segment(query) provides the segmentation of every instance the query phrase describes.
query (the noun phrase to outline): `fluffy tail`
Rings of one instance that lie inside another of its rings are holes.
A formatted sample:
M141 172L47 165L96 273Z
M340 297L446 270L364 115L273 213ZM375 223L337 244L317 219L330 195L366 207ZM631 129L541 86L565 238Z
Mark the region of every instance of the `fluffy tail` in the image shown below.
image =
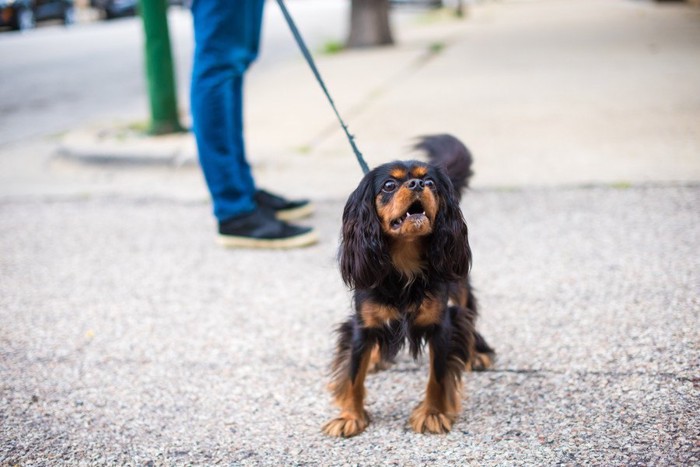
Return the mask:
M435 164L443 168L447 173L455 189L460 197L464 189L468 187L470 177L473 173L471 168L473 159L470 152L464 144L453 136L446 134L421 136L413 149L422 150L426 152L430 161Z

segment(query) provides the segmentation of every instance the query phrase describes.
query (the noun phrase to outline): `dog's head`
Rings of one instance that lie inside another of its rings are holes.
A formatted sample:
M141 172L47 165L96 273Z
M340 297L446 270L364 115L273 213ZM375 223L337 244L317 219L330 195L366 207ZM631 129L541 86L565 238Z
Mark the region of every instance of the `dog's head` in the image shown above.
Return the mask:
M342 240L340 252L341 275L348 286L359 288L370 288L378 285L392 270L401 270L396 263L408 261L405 255L420 256L423 272L438 280L456 280L468 274L471 256L468 240L467 227L459 207L458 196L449 178L440 167L417 161L396 161L378 167L368 173L348 199L343 215Z

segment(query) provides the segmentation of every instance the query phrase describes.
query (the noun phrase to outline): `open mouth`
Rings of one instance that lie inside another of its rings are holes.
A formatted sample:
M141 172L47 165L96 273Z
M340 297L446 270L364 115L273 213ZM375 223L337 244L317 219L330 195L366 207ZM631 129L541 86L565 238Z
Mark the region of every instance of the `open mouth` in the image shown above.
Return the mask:
M414 201L409 207L406 213L402 216L396 219L391 222L391 227L394 229L398 229L404 222L408 220L417 221L421 221L426 218L425 211L424 207L420 201Z

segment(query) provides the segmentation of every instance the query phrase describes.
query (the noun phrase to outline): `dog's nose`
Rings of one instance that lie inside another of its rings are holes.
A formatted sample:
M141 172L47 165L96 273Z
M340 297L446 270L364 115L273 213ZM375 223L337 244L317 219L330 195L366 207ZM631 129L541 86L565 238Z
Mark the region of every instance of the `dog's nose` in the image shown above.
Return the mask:
M410 190L419 192L423 190L425 183L423 180L419 179L410 179L407 183L407 188Z

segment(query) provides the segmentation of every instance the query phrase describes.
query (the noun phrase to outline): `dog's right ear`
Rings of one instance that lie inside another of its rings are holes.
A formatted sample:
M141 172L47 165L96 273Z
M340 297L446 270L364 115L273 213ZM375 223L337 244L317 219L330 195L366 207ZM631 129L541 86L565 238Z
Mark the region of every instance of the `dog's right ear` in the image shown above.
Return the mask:
M383 236L380 222L375 208L374 177L374 172L370 172L362 180L354 192L350 195L343 212L342 234L339 255L341 275L345 283L352 288L367 289L378 285L390 270L391 262L388 246Z

